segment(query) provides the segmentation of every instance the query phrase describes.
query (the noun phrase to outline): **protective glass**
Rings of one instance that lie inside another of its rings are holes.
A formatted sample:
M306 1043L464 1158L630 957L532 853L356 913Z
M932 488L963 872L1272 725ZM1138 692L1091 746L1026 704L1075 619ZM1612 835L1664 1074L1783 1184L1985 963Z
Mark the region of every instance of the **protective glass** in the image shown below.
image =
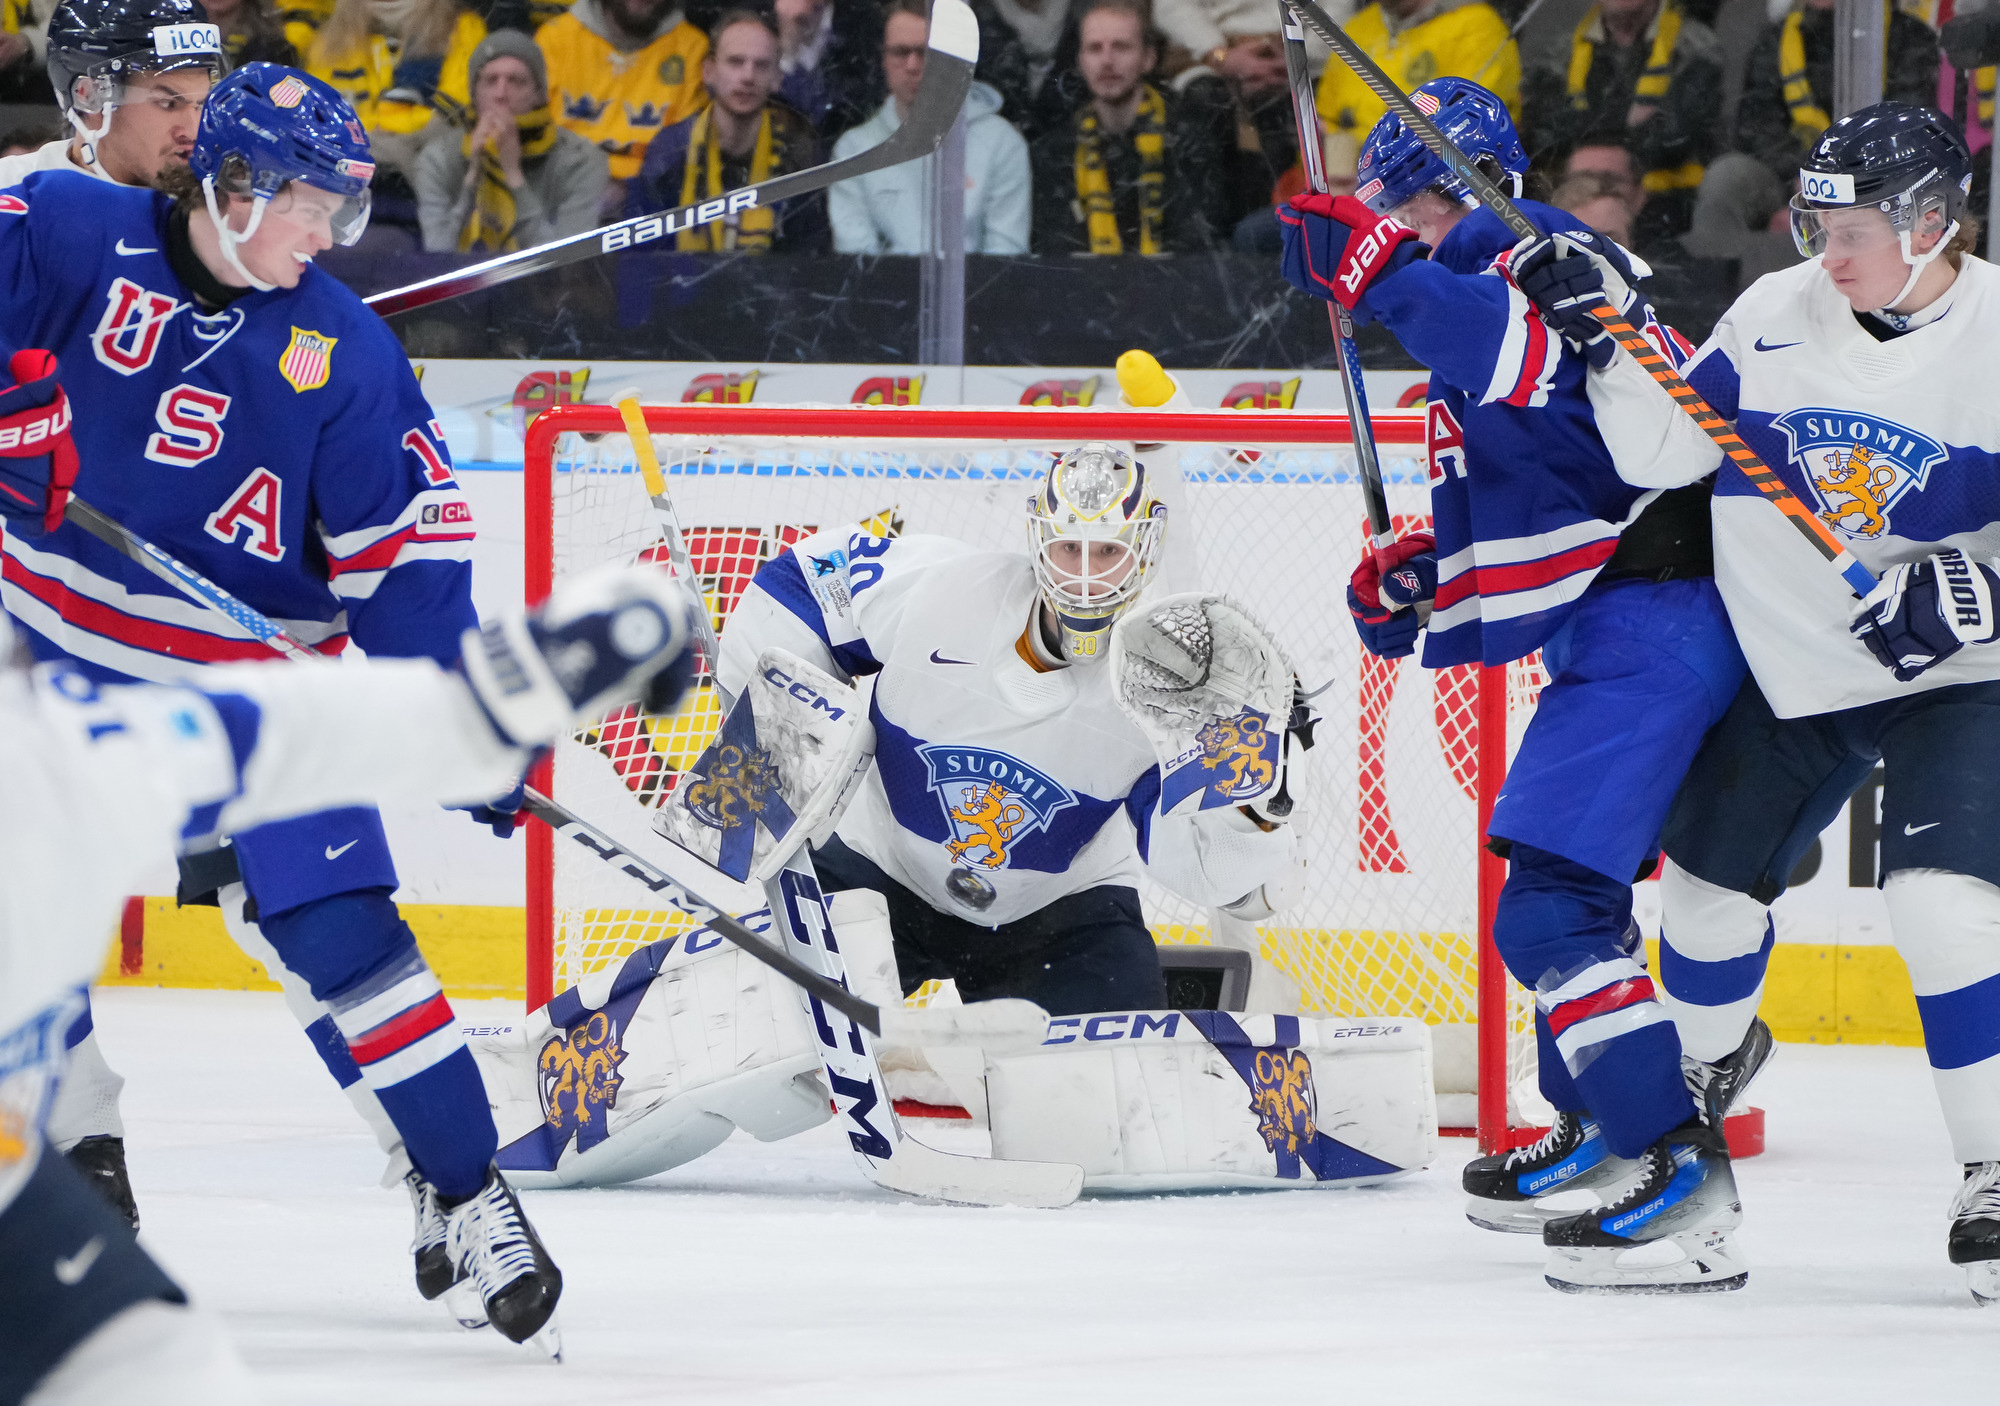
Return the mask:
M1933 226L1945 229L1943 196L1934 195L1886 208L1881 205L1828 208L1807 205L1801 196L1794 196L1789 206L1793 240L1802 257L1852 258L1897 245L1903 234Z
M357 242L366 228L371 210L371 191L365 187L357 195L345 196L298 180L286 184L270 202L269 212L303 228L323 230L336 245L351 246Z

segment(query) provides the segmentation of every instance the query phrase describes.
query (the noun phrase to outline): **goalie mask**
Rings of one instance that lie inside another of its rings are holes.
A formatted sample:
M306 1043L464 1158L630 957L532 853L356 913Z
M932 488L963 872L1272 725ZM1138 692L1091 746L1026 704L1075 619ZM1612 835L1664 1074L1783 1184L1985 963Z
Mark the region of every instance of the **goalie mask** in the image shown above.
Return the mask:
M1166 528L1166 506L1155 496L1144 464L1122 449L1100 442L1083 444L1059 458L1030 502L1028 516L1035 577L1041 598L1058 620L1061 656L1070 663L1105 658L1109 632L1118 615L1138 598L1158 560Z

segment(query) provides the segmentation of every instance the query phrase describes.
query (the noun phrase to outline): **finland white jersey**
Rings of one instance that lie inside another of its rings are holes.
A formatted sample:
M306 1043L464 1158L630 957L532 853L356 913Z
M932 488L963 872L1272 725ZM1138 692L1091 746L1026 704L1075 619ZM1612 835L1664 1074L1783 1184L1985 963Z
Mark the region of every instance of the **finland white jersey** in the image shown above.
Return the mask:
M1966 255L1941 317L1884 343L1866 332L1816 260L1762 278L1735 302L1685 373L1688 380L1874 575L1951 545L1984 559L2000 558L2000 375L1993 348L2000 317L2000 269ZM1964 682L2000 678L2000 646L1970 646L1910 682L1898 682L1847 629L1855 598L1822 555L1628 358L1620 356L1606 375L1592 375L1591 395L1622 475L1647 487L1692 482L1719 467L1713 504L1716 574L1734 629L1763 692L1780 718L1830 712Z
M1169 817L1159 816L1160 777L1150 744L1114 702L1108 666L1045 667L1033 662L1024 639L1038 596L1027 555L985 550L938 536L874 537L855 528L810 536L759 569L723 632L720 682L739 692L761 650L778 645L847 677L877 675L871 706L877 763L837 831L842 839L939 911L995 927L1038 911L1064 896L1102 885L1136 886L1144 867L1161 883L1204 905L1232 903L1290 868L1293 844L1288 830L1263 833L1232 807ZM967 891L989 899L983 908L965 902Z

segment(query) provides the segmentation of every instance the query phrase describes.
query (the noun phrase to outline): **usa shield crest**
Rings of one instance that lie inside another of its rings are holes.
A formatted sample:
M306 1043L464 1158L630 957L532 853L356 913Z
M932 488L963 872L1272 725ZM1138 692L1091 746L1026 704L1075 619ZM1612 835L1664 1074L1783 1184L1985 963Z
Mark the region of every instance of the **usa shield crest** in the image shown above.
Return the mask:
M282 376L300 393L323 387L330 377L330 358L338 339L321 333L293 326L290 342L280 358L278 368Z

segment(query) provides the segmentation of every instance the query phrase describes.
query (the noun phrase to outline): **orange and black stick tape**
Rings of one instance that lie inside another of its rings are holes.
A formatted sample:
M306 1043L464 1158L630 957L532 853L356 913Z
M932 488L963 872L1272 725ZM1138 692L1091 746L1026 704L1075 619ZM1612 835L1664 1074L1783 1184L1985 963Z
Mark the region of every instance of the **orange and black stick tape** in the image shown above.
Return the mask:
M1723 451L1750 483L1791 522L1840 573L1858 596L1865 596L1877 583L1871 573L1857 560L1818 517L1679 374L1658 348L1619 314L1607 300L1590 310L1611 335Z

